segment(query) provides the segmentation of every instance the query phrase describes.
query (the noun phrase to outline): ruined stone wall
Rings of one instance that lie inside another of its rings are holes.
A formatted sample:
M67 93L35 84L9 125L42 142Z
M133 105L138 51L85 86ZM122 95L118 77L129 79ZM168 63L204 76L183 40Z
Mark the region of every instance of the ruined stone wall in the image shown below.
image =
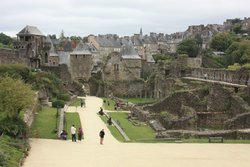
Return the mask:
M250 79L249 81L250 71L247 70L231 71L223 69L202 68L201 68L194 68L193 70L192 68L191 76L194 77L200 78L204 78L205 73L207 76L206 78L208 79L227 82L238 84L246 85L250 85Z
M142 64L141 66L141 61L139 58L138 60L132 59L123 59L121 63L122 65L120 76L121 80L134 80L140 78L141 74L141 70Z
M29 64L29 58L25 57L24 54L25 56L24 52L18 50L10 49L0 48L0 64L22 64L26 66L29 66L30 62Z
M201 57L193 58L188 57L187 60L187 65L188 67L197 68L201 67L202 63L202 58Z
M122 97L139 97L143 96L142 93L142 92L144 88L144 84L140 81L114 81L110 86L106 86L106 91L105 89L106 96L113 95L113 96Z
M61 65L57 67L55 66L42 66L41 69L48 72L51 72L57 75L66 85L71 83L72 81L71 75L68 68L66 64L61 64Z

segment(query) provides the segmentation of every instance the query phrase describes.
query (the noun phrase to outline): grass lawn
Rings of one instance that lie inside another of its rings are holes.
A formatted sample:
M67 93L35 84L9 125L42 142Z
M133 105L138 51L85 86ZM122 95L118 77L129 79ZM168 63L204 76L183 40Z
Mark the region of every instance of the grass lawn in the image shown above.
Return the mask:
M153 103L157 101L157 99L151 98L128 98L124 97L126 98L122 98L129 102L130 102L134 104L140 104L149 103Z
M107 117L105 116L100 116L100 117L103 121L104 122L105 122L107 126L111 133L118 141L125 142L124 138L123 137L120 133L115 127L116 126L110 125L108 125L107 122Z
M51 139L57 139L57 133L55 132L57 125L57 118L56 120L57 109L55 108L44 107L41 111L40 110L36 116L35 120L32 127L32 137L42 138Z
M21 166L19 164L22 160L24 156L28 154L27 150L29 146L27 141L26 140L18 139L14 139L4 135L3 135L1 136L0 137L0 166L3 167L17 167Z
M82 126L80 121L79 114L77 113L66 113L66 123L65 128L68 134L68 138L70 138L70 133L71 135L70 131L71 125L74 125L76 129L77 129Z
M80 106L80 102L81 102L79 98L76 99L70 102L69 106Z
M127 113L122 113L116 112L118 113L108 113L115 121L119 120L121 126L125 132L132 141L141 140L153 140L155 137L155 133L153 129L147 125L134 126L131 122L127 119L128 115Z
M103 97L102 99L104 99L102 100L107 102L105 104L103 101L103 106L104 110L106 110L115 111L114 107L115 109L115 101L111 100L113 99ZM109 101L109 106L108 104Z

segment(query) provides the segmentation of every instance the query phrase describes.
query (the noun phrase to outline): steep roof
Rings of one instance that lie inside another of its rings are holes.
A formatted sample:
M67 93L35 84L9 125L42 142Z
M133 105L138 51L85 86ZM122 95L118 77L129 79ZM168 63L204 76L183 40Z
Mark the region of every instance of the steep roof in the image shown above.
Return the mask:
M100 35L96 37L96 39L100 46L105 47L111 47L120 48L121 46L119 39L111 36L104 36Z
M24 28L17 34L18 36L23 35L33 35L40 36L44 36L38 28L34 26L30 26L28 25Z
M90 49L89 45L86 44L81 41L80 40L80 44L79 42L76 48L75 48L71 54L80 55L91 55L92 53L90 51L91 47Z
M133 45L131 41L127 44L126 44L122 47L121 54L123 59L141 59L141 58L135 50Z

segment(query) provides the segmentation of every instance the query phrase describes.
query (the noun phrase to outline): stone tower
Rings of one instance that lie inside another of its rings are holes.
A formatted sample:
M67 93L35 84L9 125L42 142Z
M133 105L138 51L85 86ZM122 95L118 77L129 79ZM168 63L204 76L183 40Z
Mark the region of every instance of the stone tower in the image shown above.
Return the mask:
M28 26L28 25L20 31L17 35L17 40L14 44L14 48L17 49L18 49L20 57L21 58L25 58L29 59L29 64L26 64L29 66L35 68L40 68L40 67L44 61L41 59L45 57L45 53L49 53L48 52L50 49L51 44L47 43L46 42L45 40L46 38L37 27L33 26Z

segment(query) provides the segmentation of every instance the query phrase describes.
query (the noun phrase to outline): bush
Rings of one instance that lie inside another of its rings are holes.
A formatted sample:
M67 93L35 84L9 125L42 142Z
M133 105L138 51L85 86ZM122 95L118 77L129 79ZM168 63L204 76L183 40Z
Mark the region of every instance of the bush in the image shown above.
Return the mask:
M16 117L14 118L5 118L0 121L0 133L4 133L6 135L16 138L27 138L28 130L28 128L26 124L21 118Z
M58 94L57 98L59 99L57 100L69 101L70 99L70 95L67 93L60 93L62 94Z
M56 107L60 108L63 108L65 104L65 101L63 100L56 100L52 102L52 107L58 108Z

